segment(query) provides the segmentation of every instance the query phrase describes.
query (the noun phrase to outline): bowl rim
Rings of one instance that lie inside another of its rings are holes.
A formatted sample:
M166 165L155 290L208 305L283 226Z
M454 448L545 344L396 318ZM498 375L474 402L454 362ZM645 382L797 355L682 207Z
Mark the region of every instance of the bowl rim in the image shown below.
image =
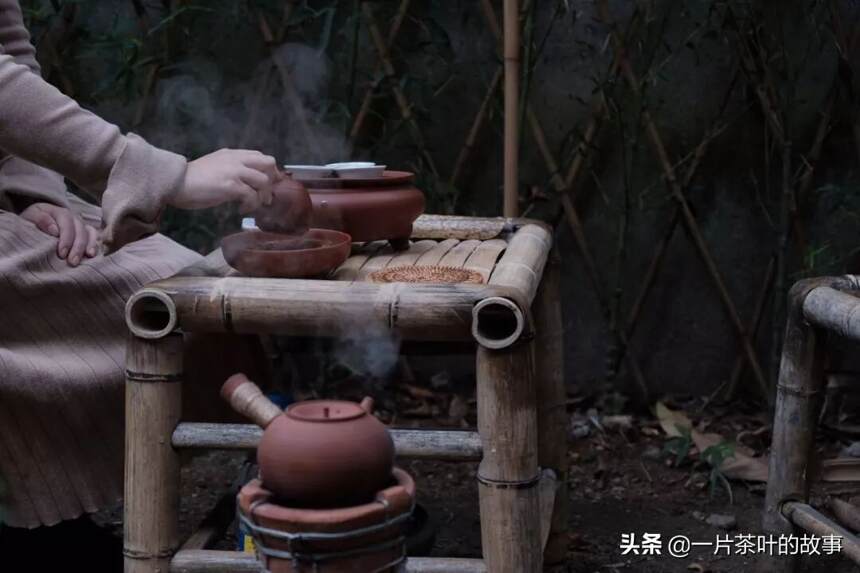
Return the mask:
M305 254L330 249L340 248L346 243L352 243L351 236L343 232L329 229L311 228L302 235L298 237L291 235L270 232L256 229L243 230L229 235L221 239L222 249L224 241L237 241L244 238L249 238L254 235L272 235L278 237L293 237L298 239L303 238L322 240L331 239L331 242L315 247L300 249L276 250L262 249L251 246L243 248L237 248L237 252L268 254L271 256L281 256L285 253ZM323 235L325 237L318 238L304 236L312 232Z

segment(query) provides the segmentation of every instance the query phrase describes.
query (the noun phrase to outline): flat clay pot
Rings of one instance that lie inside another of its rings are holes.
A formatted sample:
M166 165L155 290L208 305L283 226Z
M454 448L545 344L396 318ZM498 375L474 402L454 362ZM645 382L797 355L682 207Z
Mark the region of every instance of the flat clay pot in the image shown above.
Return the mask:
M267 426L259 445L257 455L263 484L283 502L295 507L327 508L354 505L371 499L390 479L394 458L394 445L387 428L372 413L372 399L367 398L360 404L348 401L326 400L314 400L295 403Z
M357 505L330 509L306 509L289 507L275 502L275 495L264 486L260 480L253 480L244 486L238 495L238 503L241 514L255 524L267 529L288 533L342 533L392 522L389 526L363 534L340 539L307 539L290 541L260 532L254 532L255 541L268 549L290 552L294 555L316 555L322 557L316 565L308 559L287 559L260 555L264 567L272 573L365 573L369 571L395 571L394 564L404 556L404 537L408 522L405 518L412 512L415 499L415 483L409 474L395 467L389 475L387 485L378 491L370 502ZM374 545L384 545L378 549L338 558L329 556L337 553L359 551Z
M254 230L241 232L225 237L221 243L222 253L227 263L245 276L256 277L301 278L320 276L338 267L349 257L352 242L350 236L341 232L325 229L311 229L300 235L287 235Z
M342 231L351 235L354 241L390 240L403 242L411 236L413 222L424 212L425 204L424 194L413 184L414 174L398 171L385 171L382 177L346 179L330 179L324 178L302 180L309 194L313 207L310 226Z

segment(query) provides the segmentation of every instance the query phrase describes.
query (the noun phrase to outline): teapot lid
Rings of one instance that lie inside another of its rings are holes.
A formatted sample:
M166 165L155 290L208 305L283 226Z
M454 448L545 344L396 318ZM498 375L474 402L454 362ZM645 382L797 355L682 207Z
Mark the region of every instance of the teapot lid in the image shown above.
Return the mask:
M311 400L293 404L288 407L285 413L287 417L297 420L313 422L336 422L356 419L367 414L366 410L359 404L354 402L334 400Z

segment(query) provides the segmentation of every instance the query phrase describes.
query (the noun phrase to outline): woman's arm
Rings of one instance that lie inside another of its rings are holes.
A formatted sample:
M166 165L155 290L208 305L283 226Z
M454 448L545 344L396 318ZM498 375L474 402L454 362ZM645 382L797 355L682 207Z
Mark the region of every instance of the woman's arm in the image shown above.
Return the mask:
M6 155L0 149L0 204L12 209L16 212L21 212L34 202L46 202L63 207L67 207L66 187L63 176L18 157ZM24 23L20 7L17 2L0 1L0 45L7 54L13 57L16 63L26 66L35 74L40 75L41 69L36 59L36 52Z
M118 128L83 109L26 67L16 63L10 55L0 55L0 147L6 152L63 174L81 187L101 198L105 226L102 232L102 240L109 251L142 236L155 232L163 207L184 182L186 162L182 156L153 147L137 136L121 134Z
M131 241L156 231L164 207L169 204L182 208L206 208L230 201L238 201L245 212L272 201L272 187L281 178L274 159L255 151L239 150L220 150L188 164L184 157L152 146L135 134L123 135L118 128L85 110L34 72L32 54L23 44L26 32L11 33L7 30L6 36L19 53L20 63L0 45L0 144L1 156L12 155L62 174L101 199L103 222L101 239L107 251L112 251ZM17 0L0 0L0 14L5 14L9 26L23 28Z

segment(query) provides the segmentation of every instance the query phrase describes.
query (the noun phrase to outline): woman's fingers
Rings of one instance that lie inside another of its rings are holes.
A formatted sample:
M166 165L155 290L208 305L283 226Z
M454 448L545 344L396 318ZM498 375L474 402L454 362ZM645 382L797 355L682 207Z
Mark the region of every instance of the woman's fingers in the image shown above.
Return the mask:
M58 256L62 259L66 259L74 243L75 237L75 230L74 217L71 212L66 209L62 209L54 212L54 218L59 228L57 251Z
M281 175L277 167L277 162L273 157L254 151L249 151L243 155L242 163L247 167L260 173L266 177L267 181L258 185L251 183L258 191L262 197L260 197L262 205L271 205L273 198L272 187L281 179Z
M55 237L59 236L59 228L51 212L41 207L37 207L32 209L26 218L32 222L38 229L45 233Z
M77 266L81 261L85 253L89 239L89 235L83 222L80 217L74 216L73 221L75 232L74 239L67 258L70 265Z
M270 188L271 184L269 176L262 172L252 168L244 167L239 173L239 179L244 183L251 186L259 192L265 188Z
M239 210L241 214L247 214L252 212L259 208L260 202L260 198L256 190L246 183L240 181L236 183L235 182L233 190L234 200L239 201Z
M99 244L98 231L93 227L85 224L86 232L87 230L88 240L86 250L86 255L91 258L96 256L98 252L98 242Z

